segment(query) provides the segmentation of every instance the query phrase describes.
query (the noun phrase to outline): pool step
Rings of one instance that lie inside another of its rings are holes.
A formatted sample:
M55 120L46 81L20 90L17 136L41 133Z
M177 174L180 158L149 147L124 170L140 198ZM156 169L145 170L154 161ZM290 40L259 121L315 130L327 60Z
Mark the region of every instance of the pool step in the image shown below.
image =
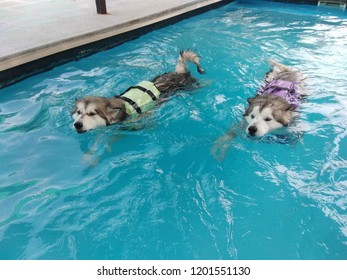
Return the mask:
M338 7L343 9L343 11L345 11L347 4L347 0L321 0L323 1L318 1L318 6L327 6Z

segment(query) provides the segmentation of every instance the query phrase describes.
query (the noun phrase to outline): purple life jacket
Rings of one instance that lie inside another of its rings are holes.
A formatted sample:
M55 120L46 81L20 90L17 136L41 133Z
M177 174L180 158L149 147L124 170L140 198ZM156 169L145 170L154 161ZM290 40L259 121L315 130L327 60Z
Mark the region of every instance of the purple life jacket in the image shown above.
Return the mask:
M272 94L280 97L287 101L289 104L294 106L297 108L301 103L301 97L298 91L297 87L297 83L293 82L286 81L280 80L275 80L273 81L268 83L264 83L259 89L257 92L258 95L265 95Z

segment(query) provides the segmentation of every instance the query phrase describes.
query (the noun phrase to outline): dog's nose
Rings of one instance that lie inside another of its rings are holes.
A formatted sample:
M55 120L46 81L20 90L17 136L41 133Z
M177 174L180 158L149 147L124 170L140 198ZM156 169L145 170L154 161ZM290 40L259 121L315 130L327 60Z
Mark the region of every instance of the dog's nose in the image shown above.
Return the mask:
M251 136L255 136L255 135L257 131L257 127L255 126L250 126L248 129L248 131Z
M75 121L74 126L76 129L77 130L78 130L82 129L83 125L83 123L81 122L76 122Z

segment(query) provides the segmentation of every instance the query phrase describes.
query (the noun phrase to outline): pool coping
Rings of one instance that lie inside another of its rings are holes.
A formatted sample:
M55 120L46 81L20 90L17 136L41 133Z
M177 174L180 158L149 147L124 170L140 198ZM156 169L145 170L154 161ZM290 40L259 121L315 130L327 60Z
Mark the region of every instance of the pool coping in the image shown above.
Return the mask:
M156 13L130 20L126 22L79 35L46 44L9 55L0 58L0 88L2 88L16 83L31 76L51 69L59 65L91 55L102 50L108 49L134 39L153 30L164 27L182 20L228 4L236 0L197 0L192 2L179 5Z

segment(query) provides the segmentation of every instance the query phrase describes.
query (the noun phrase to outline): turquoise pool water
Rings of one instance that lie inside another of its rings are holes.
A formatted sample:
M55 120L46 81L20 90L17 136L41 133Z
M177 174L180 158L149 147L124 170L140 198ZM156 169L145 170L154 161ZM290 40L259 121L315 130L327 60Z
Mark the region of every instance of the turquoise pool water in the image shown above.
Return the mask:
M0 95L0 259L347 259L347 76L347 14L337 9L319 9L313 6L283 4L258 1L240 1L145 35L138 39L78 61L69 63L1 90ZM268 68L267 58L273 58L301 69L306 74L311 96L302 107L300 122L306 132L297 143L282 144L269 141L254 141L240 136L232 143L223 161L217 161L209 154L213 143L230 125L241 120L247 97L254 94ZM114 126L79 135L73 129L70 113L76 98L88 95L112 96L141 81L173 69L179 50L193 47L201 56L206 75L200 77L192 66L192 73L206 85L193 92L182 92L155 110L152 115L141 122L142 129L133 131L121 130Z

